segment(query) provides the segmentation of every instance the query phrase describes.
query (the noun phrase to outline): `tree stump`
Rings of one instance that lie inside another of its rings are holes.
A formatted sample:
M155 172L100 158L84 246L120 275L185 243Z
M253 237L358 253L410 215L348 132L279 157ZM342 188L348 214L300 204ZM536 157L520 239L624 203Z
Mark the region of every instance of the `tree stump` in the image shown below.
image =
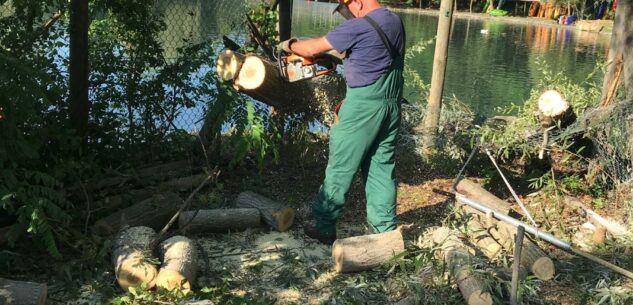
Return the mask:
M180 197L174 193L164 193L155 195L150 198L112 214L95 222L93 226L93 232L102 236L109 236L117 232L124 226L146 226L155 229L159 229L164 226L178 209L182 201Z
M335 271L341 273L362 271L371 269L382 264L392 257L404 252L404 242L400 229L378 234L359 236L342 239L337 239L332 246L332 254Z
M264 221L266 223L277 231L282 232L286 231L293 224L295 213L294 209L285 206L268 198L250 191L246 191L239 194L238 198L236 200L236 207L247 208L255 208L259 210L260 214Z
M183 236L173 236L160 244L158 249L162 263L160 270L156 279L156 286L162 288L171 290L176 289L180 290L185 293L189 293L196 278L198 267L197 262L198 258L195 244L189 239Z
M441 227L433 233L432 239L434 243L440 245L441 249L440 254L448 266L448 270L451 277L455 280L464 299L468 305L492 305L492 298L489 292L485 292L484 285L476 278L472 272L472 268L471 263L472 259L467 247L457 238L453 232L447 228Z
M178 224L180 229L184 228L186 233L211 232L216 232L239 231L260 226L261 217L259 210L255 208L234 208L232 209L224 209L202 210L198 211L194 218L195 211L185 211L180 214Z
M120 232L114 240L114 244L112 258L115 271L115 275L118 283L123 289L127 291L128 287L139 287L144 284L147 289L153 288L157 273L157 269L155 265L151 263L151 256L152 250L150 246L157 237L155 231L148 227L138 226L129 228Z
M0 279L0 304L11 305L43 305L46 303L47 289L47 285L38 283L21 281L17 281L1 278Z

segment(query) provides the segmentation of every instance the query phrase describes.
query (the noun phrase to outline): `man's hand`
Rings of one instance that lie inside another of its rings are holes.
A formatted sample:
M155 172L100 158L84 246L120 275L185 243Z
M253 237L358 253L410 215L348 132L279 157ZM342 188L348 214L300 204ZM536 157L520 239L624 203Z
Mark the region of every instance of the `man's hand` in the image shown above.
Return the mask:
M282 50L287 53L293 53L291 49L291 44L297 41L297 38L294 38L294 37L287 40L280 42L277 46L277 48Z

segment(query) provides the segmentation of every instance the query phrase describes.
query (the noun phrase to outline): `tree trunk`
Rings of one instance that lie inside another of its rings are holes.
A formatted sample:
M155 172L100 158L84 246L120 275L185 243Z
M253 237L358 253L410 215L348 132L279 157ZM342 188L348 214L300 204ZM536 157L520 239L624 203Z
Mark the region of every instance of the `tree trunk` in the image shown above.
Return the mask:
M69 82L69 105L71 126L84 142L86 139L90 105L88 97L88 93L89 85L88 80L89 74L88 45L88 34L89 22L88 1L84 0L70 0L70 34L69 32L70 39Z
M173 193L163 193L152 196L153 197L131 206L117 212L99 220L93 225L93 232L102 236L109 236L115 233L125 226L147 226L155 229L159 229L169 221L169 220L178 209L180 204L182 203L182 199L177 195Z
M608 105L612 102L621 81L622 74L624 74L624 81L628 98L633 98L633 87L633 65L630 61L631 54L626 54L633 51L633 4L629 1L620 1L617 8L608 57L608 69L605 75L603 85L600 105L604 106ZM624 63L625 55L628 62Z
M184 231L188 233L211 232L226 232L241 231L250 228L259 227L261 218L259 210L255 208L235 208L233 209L200 210L192 220L195 211L186 211L181 213L179 217L178 224L180 229L185 229Z
M278 22L279 28L279 36L280 42L291 38L292 13L292 0L279 0L279 24Z
M382 264L394 256L398 255L404 251L404 241L400 229L378 234L359 236L342 239L337 239L332 246L332 254L335 271L341 273L362 271L371 269Z
M346 90L346 86L342 76L335 74L328 74L301 81L289 83L281 77L277 64L264 58L253 55L243 56L229 50L225 50L218 59L217 73L225 80L233 80L233 84L239 91L273 107L278 111L285 113L304 113L311 117L317 118L329 126L334 119L331 113L332 107L344 99Z
M43 305L46 303L47 289L47 285L33 282L16 281L2 278L0 278L0 304L9 305Z
M478 247L486 257L492 260L501 252L502 247L495 239L490 236L487 229L483 226L478 218L481 217L478 215L471 215L471 219L468 221L467 226L466 233Z
M538 246L528 238L524 238L523 243L520 261L521 265L534 274L538 278L544 281L550 280L555 274L555 267L553 261ZM496 229L491 229L491 233L507 251L512 251L514 243L514 238L516 234L516 228L500 221L497 225Z
M441 108L444 85L445 72L447 64L447 58L453 12L453 0L442 0L440 6L440 15L438 21L438 27L430 91L429 96L428 104L423 122L423 145L427 148L432 150L435 146L435 142L439 126Z
M195 244L188 238L181 236L174 236L162 242L159 247L160 258L162 262L162 266L156 279L156 286L171 290L175 288L180 290L185 293L189 292L195 281L198 269L197 262L198 258Z
M441 227L432 234L433 242L441 247L440 254L447 264L449 274L455 280L464 299L468 305L492 305L492 298L490 294L486 292L483 284L473 274L471 265L472 259L467 247L447 228Z
M466 179L462 179L456 186L457 192L473 200L483 204L500 212L506 214L508 214L510 210L510 204L482 188L481 186L471 181Z
M150 262L152 250L149 246L153 243L157 236L154 230L148 227L139 226L129 228L119 233L114 240L114 244L112 258L115 271L115 275L118 283L123 289L127 291L128 287L138 287L144 284L146 289L151 289L154 285L154 281L157 275L157 269L155 265Z
M147 189L139 189L129 190L122 193L118 195L109 196L100 200L95 202L95 206L99 207L103 207L107 209L115 209L119 208L123 206L127 206L132 203L142 201L151 197L156 193L156 190L149 188Z
M239 194L238 198L236 200L236 207L247 208L255 208L259 210L260 214L264 221L266 223L277 231L282 232L286 231L293 224L295 213L294 209L281 205L281 204L263 196L250 191L246 191Z
M164 190L166 189L177 192L190 191L196 187L206 179L207 175L205 174L198 174L195 175L177 178L164 182L159 185L159 189Z

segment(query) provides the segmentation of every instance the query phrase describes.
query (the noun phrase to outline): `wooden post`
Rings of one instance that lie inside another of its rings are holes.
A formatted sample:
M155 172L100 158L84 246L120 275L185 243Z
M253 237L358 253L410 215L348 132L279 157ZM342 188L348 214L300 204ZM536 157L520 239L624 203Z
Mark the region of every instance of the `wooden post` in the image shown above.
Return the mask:
M279 29L279 34L280 42L291 38L292 11L292 0L279 0L279 23L278 21Z
M515 305L518 304L517 299L518 283L519 283L521 264L520 265L524 233L524 227L520 225L517 229L517 233L515 238L514 257L513 269L511 286L511 290L510 301L511 305Z
M90 105L88 97L88 78L89 74L88 45L88 32L89 24L88 1L84 0L72 0L70 4L70 18L69 35L70 39L69 82L69 99L70 125L85 142L85 138L89 117L89 111Z
M438 26L432 76L430 93L425 117L423 123L423 146L431 149L435 147L435 139L438 131L444 82L445 73L447 61L447 57L453 13L453 4L455 3L451 0L441 0L440 13L438 19Z

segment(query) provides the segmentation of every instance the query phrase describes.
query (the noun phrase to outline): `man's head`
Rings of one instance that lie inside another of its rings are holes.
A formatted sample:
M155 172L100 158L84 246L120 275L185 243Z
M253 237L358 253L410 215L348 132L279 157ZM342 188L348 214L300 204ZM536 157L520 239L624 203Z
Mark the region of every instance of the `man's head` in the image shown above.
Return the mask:
M381 6L377 0L338 0L339 5L337 7L334 11L340 13L345 19L350 19L358 17L362 17L372 10Z

